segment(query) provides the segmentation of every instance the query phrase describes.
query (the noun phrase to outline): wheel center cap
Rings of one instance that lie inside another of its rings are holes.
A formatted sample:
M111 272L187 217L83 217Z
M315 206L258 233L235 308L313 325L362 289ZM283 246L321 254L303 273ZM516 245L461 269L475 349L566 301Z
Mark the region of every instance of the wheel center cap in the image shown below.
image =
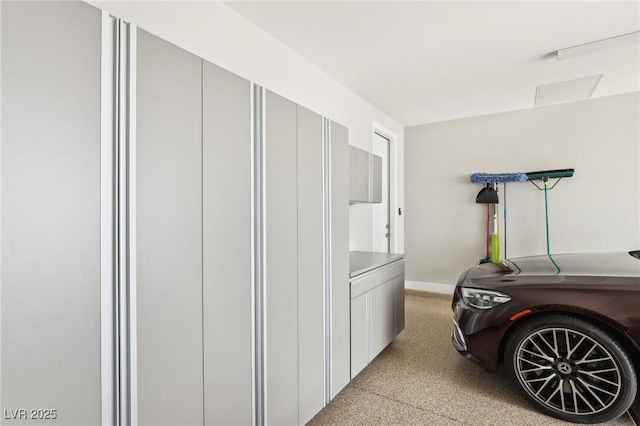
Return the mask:
M567 375L571 373L572 371L572 366L568 363L563 361L557 364L557 368L560 373Z

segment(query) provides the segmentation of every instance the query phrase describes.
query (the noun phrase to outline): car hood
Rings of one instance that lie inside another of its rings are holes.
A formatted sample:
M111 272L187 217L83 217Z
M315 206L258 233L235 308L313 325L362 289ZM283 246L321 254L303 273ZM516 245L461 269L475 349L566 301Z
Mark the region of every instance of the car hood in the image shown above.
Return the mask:
M627 252L619 252L615 253L593 253L546 255L524 257L509 259L499 263L487 263L478 265L469 269L464 278L468 280L473 280L507 275L524 277L529 276L567 276L614 277L640 277L640 260Z
M610 277L640 277L640 260L633 256L628 252L618 252L614 253L590 253L535 256L510 259L506 262L516 275L548 275Z

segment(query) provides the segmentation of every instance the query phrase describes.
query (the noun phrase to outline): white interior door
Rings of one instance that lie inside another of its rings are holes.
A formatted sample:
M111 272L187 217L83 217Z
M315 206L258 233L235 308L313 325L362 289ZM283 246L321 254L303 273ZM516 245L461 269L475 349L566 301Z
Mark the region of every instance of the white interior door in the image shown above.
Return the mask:
M390 140L374 132L373 139L373 146L372 150L373 154L382 157L382 203L373 204L373 217L372 222L373 230L373 243L372 251L377 252L390 252L390 232L389 209L389 142Z

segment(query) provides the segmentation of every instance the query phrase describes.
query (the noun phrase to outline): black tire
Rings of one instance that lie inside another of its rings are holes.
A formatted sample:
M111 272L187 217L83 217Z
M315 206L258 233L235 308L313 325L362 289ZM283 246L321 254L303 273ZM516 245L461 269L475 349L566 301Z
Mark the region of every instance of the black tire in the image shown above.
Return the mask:
M635 399L638 385L634 365L620 344L607 332L600 327L580 319L565 315L554 314L536 317L519 324L507 340L504 357L507 372L533 405L551 416L574 423L600 423L614 419L626 412Z

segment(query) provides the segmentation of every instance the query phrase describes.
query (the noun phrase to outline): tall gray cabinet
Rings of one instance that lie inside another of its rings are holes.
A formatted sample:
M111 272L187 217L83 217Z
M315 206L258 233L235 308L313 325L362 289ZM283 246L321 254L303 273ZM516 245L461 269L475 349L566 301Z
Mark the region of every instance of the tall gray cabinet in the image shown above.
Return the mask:
M251 186L250 87L249 82L139 29L137 49L136 171L137 287L137 405L139 424L249 424L252 419L251 244Z
M251 244L251 119L249 113L251 109L250 85L248 81L205 61L203 65L203 259L204 381L205 423L212 425L244 425L252 423L252 323L251 268L252 257Z
M266 247L266 337L266 386L265 390L266 406L266 424L298 424L298 275L297 271L298 257L297 163L296 104L267 90L265 101L265 124L266 128L265 147L265 159Z
M299 424L306 424L325 404L325 358L324 311L325 283L323 279L324 269L323 255L324 221L323 210L324 206L323 175L323 145L322 132L323 120L321 116L297 104L297 166L298 266L297 270L298 292L298 354Z
M136 166L136 242L137 330L135 330L137 351L137 395L138 419L141 424L203 424L203 285L202 120L202 60L140 29L138 33L137 55Z
M330 394L328 398L332 399L350 382L350 327L346 324L350 324L349 279L349 259L348 254L349 248L348 175L348 128L331 121L330 126L330 192L330 210L331 222L330 237L331 313L330 317L331 339L330 345L331 379Z
M341 333L349 320L348 305L334 304L336 332L332 333L327 324L325 297L329 294L327 286L336 283L335 300L339 302L342 290L349 287L344 285L346 275L341 262L334 262L335 268L334 276L328 279L324 256L325 230L331 226L329 219L325 224L325 203L331 203L326 197L331 191L325 191L323 120L322 116L267 90L265 98L265 114L266 262L266 325L266 424L305 424L325 405L332 375L337 378L334 388L341 389L349 381L348 370L349 332ZM344 168L342 155L347 146L346 129L334 123L338 135L334 140L335 151L332 163L340 172ZM348 252L346 234L335 235L339 243L334 250L336 259L342 258ZM335 370L331 369L329 361L332 336L335 336ZM336 211L341 213L341 188L336 188ZM336 220L335 234L345 231L343 221ZM333 174L329 168L326 173ZM334 181L339 182L337 174Z
M2 47L1 220L0 331L1 363L0 394L4 424L99 424L101 420L101 203L100 74L101 14L98 10L84 4L71 2L2 2Z
M348 132L346 128L85 3L61 2L2 2L1 264L0 287L1 351L0 403L2 412L24 407L56 410L37 424L244 425L304 425L349 382L348 161ZM18 411L12 419L2 419L2 424L29 424Z

